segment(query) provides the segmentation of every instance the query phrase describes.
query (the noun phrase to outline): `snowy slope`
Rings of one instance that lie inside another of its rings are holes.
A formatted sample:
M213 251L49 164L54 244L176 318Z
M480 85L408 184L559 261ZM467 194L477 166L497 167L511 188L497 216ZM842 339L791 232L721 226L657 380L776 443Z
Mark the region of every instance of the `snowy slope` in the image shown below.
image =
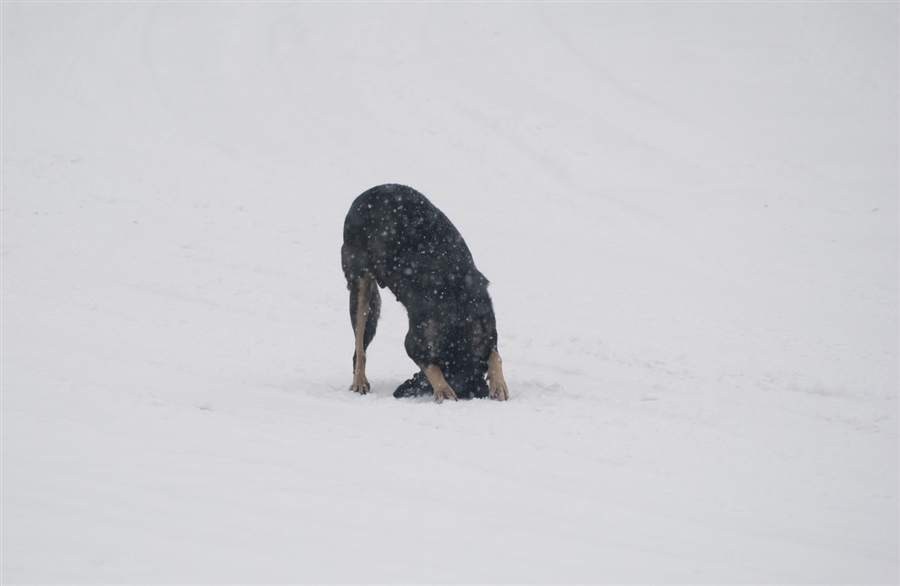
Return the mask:
M5 583L473 583L897 583L898 570L898 4L525 4L77 3L2 3L2 578ZM350 394L352 339L339 254L343 216L356 194L384 181L407 183L428 195L459 227L492 286L510 402L394 400L390 392L415 369L403 350L405 311L389 300L367 363L373 394Z

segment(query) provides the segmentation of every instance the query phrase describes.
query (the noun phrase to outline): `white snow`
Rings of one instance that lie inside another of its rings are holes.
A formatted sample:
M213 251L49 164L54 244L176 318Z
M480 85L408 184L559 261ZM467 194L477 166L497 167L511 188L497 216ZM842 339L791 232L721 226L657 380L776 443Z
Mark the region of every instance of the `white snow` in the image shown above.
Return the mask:
M897 583L898 575L898 12L897 3L2 3L2 581L10 583ZM403 350L405 313L389 294L368 362L372 394L349 393L353 344L339 254L344 213L357 194L385 181L411 184L443 209L465 236L480 269L491 281L510 402L395 400L390 393L416 369Z

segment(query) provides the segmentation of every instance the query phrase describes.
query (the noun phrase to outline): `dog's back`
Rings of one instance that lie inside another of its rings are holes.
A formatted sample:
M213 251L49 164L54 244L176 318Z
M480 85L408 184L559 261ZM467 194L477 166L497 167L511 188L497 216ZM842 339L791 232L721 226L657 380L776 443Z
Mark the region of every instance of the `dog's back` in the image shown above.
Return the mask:
M404 305L418 297L444 294L460 288L467 276L481 282L486 287L487 281L475 267L471 254L463 238L447 217L422 194L406 186L390 184L373 188L360 195L352 204L344 223L344 268L348 281L368 273L375 277L380 286L389 288Z

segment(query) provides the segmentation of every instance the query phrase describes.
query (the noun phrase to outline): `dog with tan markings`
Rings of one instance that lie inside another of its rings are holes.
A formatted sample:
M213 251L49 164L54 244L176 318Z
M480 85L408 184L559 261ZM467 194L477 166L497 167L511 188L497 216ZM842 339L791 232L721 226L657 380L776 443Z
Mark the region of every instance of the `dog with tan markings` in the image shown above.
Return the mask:
M407 310L410 323L405 345L407 353L421 370L394 391L395 398L431 394L438 403L446 399L490 397L495 400L507 400L509 395L497 347L497 332L492 302L487 290L489 282L477 269L465 241L447 217L423 195L410 187L388 183L368 190L353 201L344 223L342 265L350 293L350 315L355 337L351 391L365 394L371 389L365 373L367 347L375 335L381 306L379 288L388 287Z

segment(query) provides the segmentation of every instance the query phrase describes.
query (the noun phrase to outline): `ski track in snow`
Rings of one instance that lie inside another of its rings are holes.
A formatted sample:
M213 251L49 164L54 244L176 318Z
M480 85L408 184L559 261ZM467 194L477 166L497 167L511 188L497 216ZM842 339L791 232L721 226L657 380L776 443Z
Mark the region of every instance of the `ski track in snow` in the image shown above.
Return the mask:
M415 4L3 3L2 8L2 580L7 583L435 583L896 583L898 579L898 6L894 4ZM368 360L372 394L349 394L353 345L339 255L343 217L354 196L384 181L406 183L422 191L455 222L491 284L511 400L435 404L426 398L396 401L390 394L415 368L404 352L405 312L388 294Z

